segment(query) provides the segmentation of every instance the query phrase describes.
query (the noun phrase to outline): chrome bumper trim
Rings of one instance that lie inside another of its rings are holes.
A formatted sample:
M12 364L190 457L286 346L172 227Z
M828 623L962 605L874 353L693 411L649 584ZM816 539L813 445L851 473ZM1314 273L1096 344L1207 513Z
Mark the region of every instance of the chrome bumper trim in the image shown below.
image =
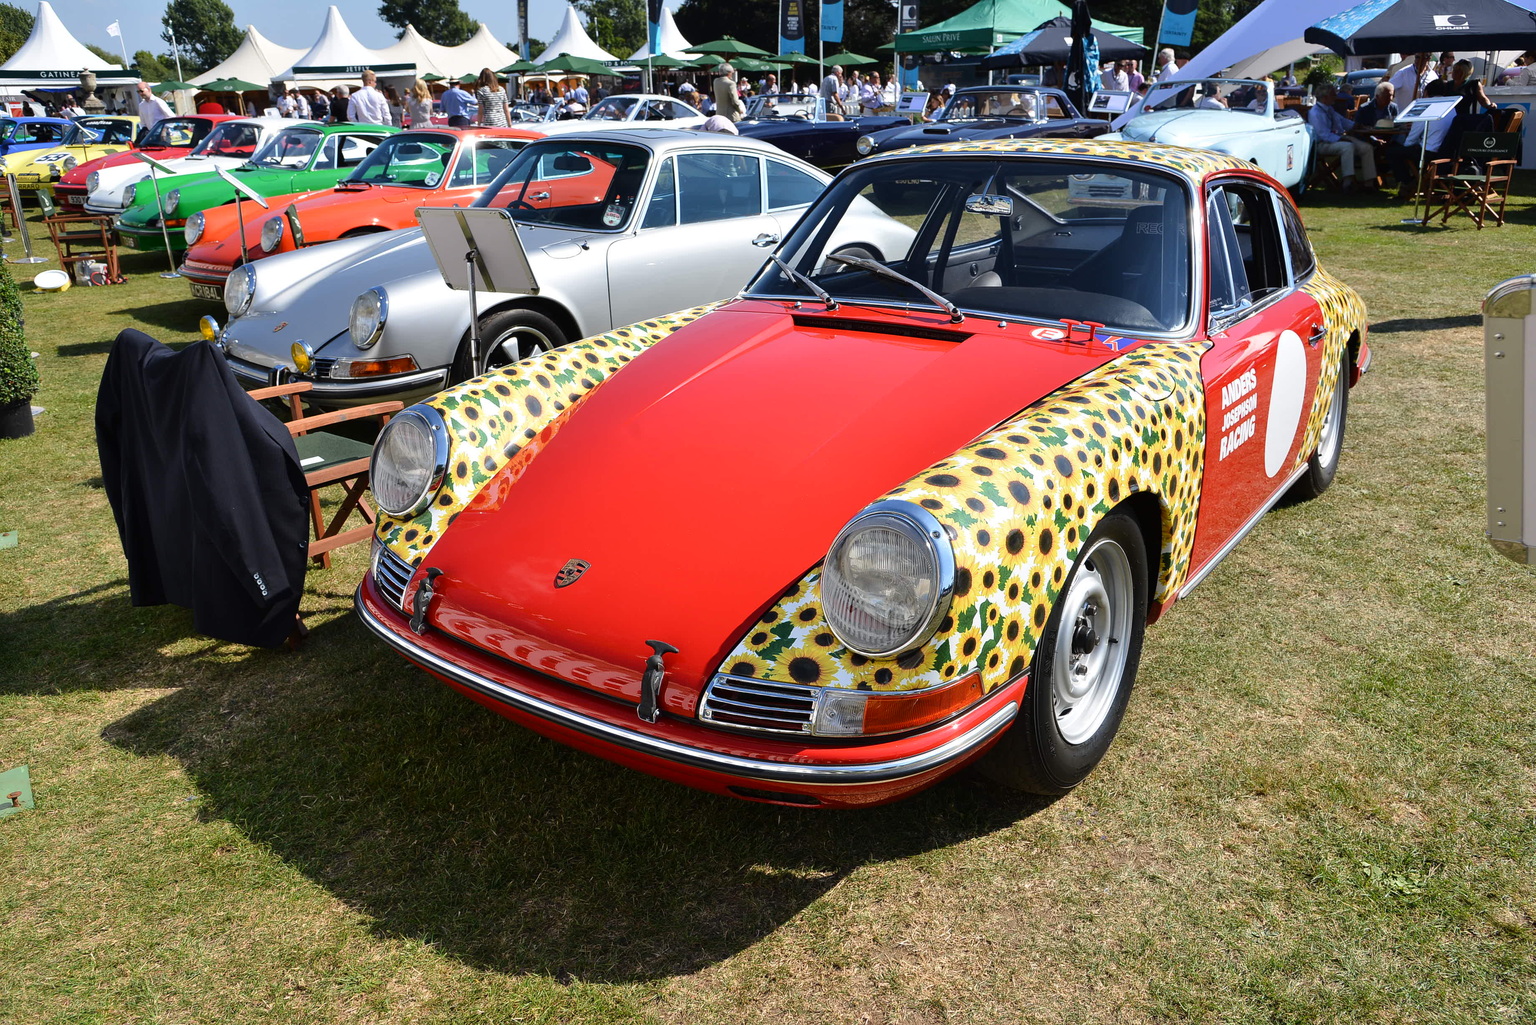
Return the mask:
M1017 716L1018 704L1010 700L978 725L931 750L905 758L858 765L804 764L752 759L703 750L619 727L517 691L445 660L396 633L371 614L363 604L360 586L353 599L359 619L378 637L412 661L513 708L593 738L666 761L736 777L776 783L844 785L872 784L898 780L932 770L963 758L998 735Z

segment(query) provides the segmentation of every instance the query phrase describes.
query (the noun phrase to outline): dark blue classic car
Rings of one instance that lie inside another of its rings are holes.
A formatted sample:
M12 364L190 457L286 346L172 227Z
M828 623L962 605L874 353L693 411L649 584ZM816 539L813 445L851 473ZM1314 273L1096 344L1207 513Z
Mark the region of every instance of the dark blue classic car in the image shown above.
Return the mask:
M751 98L745 118L735 125L739 134L764 141L824 169L836 169L852 163L860 155L855 148L856 141L869 133L912 124L907 116L850 116L842 120L828 120L823 100L816 96L765 94Z
M914 146L959 141L1036 137L1093 138L1109 130L1108 121L1084 119L1064 93L1057 89L1017 85L969 87L956 93L932 121L890 128L860 136L855 144L858 155L863 156Z

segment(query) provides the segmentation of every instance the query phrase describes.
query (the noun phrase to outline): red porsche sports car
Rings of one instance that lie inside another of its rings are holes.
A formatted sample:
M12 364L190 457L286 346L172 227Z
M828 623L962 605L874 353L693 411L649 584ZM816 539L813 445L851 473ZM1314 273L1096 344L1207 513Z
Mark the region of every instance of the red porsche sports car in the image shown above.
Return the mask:
M1048 795L1068 792L1105 756L1131 695L1145 627L1196 586L1284 494L1313 497L1330 486L1341 456L1349 391L1370 362L1361 299L1317 264L1296 209L1280 185L1250 164L1216 153L1125 143L1017 139L910 149L853 164L827 188L737 298L584 340L471 380L395 416L375 445L372 485L383 514L356 608L379 638L465 694L533 730L636 769L721 794L790 805L844 807L891 800L972 764L1011 786ZM856 253L831 247L841 218L873 208L913 229L905 252Z

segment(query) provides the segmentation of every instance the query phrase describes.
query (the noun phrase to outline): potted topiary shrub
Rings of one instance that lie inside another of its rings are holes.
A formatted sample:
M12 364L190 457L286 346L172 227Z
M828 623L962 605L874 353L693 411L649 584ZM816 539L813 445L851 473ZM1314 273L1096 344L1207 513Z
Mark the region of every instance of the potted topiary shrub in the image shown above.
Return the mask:
M31 401L39 386L38 372L25 340L23 327L24 315L20 294L8 269L0 261L0 439L24 437L34 432Z

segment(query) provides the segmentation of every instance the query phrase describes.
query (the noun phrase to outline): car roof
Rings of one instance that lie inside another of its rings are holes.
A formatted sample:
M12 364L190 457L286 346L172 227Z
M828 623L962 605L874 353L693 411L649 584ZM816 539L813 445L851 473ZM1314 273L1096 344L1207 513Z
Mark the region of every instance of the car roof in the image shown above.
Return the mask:
M794 163L804 163L776 146L753 138L723 133L667 128L627 128L566 133L549 137L560 142L588 142L621 141L650 148L658 152L671 152L683 150L732 148L774 155Z
M1118 160L1134 166L1154 165L1177 172L1193 181L1199 181L1212 174L1233 170L1253 170L1255 166L1247 160L1213 151L1117 140L1033 138L976 140L906 148L867 158L859 163L928 160L947 154L962 156L981 154L1016 155L1034 155L1056 158L1083 157Z
M30 116L10 117L7 115L1 115L19 123L45 123L65 125L70 125L75 123L72 119L63 118L38 116Z

